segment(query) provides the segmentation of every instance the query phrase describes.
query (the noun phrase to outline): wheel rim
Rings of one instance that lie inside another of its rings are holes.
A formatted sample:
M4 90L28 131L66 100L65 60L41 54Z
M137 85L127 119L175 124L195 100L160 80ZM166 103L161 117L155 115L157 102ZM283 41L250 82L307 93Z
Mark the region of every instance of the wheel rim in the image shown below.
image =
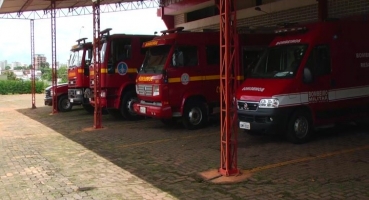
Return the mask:
M133 102L135 102L135 98L131 98L128 102L127 100L127 104L126 107L128 111L129 114L133 116L134 116L138 115L134 112L133 107Z
M307 136L309 130L309 126L308 121L305 117L300 116L295 120L294 127L294 131L296 135L297 138L302 139Z
M66 99L62 101L62 105L63 109L67 109L65 110L69 109L69 108L71 104L68 99Z
M189 121L192 125L197 125L201 123L202 119L203 118L201 109L197 107L194 108L193 108L189 111L188 115Z

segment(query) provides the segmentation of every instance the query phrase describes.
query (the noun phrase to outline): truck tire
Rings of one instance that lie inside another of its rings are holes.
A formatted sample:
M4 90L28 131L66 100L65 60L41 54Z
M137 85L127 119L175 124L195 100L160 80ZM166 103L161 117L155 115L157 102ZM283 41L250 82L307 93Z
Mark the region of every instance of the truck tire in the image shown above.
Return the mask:
M135 91L127 91L123 96L121 100L120 109L121 115L127 120L136 120L143 119L144 117L137 114L133 109L133 104L136 100L137 102L137 95Z
M208 115L206 106L204 102L198 101L191 101L185 104L183 115L182 118L182 122L185 128L191 130L202 128L207 122L208 120Z
M93 114L94 112L94 107L92 105L88 104L82 104L82 106L86 112L90 113L88 114Z
M59 97L58 100L58 110L62 112L66 112L71 110L73 105L72 104L69 100L67 95L63 95Z
M291 142L296 144L300 144L305 143L309 141L312 135L313 130L311 117L310 113L304 110L297 110L292 116L288 123L287 132L286 136L287 140Z

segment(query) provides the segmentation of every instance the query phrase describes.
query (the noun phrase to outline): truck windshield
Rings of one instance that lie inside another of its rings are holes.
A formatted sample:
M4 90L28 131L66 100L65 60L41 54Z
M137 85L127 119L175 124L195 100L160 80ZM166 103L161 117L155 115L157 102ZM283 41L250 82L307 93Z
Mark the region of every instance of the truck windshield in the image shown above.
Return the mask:
M83 54L83 50L81 49L82 50L77 50L71 51L70 56L69 63L69 67L72 67L81 66L82 58Z
M100 53L101 64L104 60L104 58L106 50L107 43L105 42L104 42L101 48ZM92 52L91 61L91 63L94 63L94 52Z
M152 72L157 73L161 73L164 68L165 63L167 60L170 49L173 46L166 45L162 45L164 46L159 46L151 47L147 50L145 58L140 70L140 73Z
M299 44L297 45L290 45L276 46L268 48L260 58L258 62L256 62L254 66L251 66L252 70L249 77L254 78L289 78L294 77L296 73L308 46Z

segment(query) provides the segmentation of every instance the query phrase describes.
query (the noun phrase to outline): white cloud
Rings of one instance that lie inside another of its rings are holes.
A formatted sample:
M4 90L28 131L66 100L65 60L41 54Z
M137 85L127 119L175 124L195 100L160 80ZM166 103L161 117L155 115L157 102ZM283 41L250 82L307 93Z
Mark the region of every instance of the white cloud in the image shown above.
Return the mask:
M126 11L111 13L102 13L100 17L100 30L108 28L112 28L111 34L119 33L134 34L152 34L156 31L167 29L160 17L156 17L156 9L140 9L142 10ZM0 61L7 60L8 63L17 62L21 62L29 65L31 61L30 28L30 21L17 19L0 19ZM56 39L57 61L61 63L66 63L69 56L70 47L75 44L77 39L87 37L88 41L92 41L93 31L93 20L92 15L83 16L56 18ZM45 54L49 63L51 63L51 19L34 20L35 36L35 54Z

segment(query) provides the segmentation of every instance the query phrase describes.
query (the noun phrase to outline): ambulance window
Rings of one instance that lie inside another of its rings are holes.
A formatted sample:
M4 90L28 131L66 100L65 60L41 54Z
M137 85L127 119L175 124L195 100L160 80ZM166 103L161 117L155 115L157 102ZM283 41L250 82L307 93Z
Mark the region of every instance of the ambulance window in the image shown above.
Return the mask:
M131 58L131 50L132 52L131 45L131 38L123 38L121 39L116 39L111 42L111 46L110 57L108 63L108 72L109 74L113 74L115 73L115 69L117 65L119 62L127 60Z
M207 64L210 65L219 65L220 63L220 46L216 45L208 45L210 46L206 46L206 56Z
M197 47L195 46L178 46L174 53L172 57L172 66L177 67L196 66L198 65L198 54Z
M330 61L329 48L326 46L318 46L316 47L315 47L314 51L316 51L316 65L317 69L316 71L318 76L326 75L330 73L331 71L331 65Z

